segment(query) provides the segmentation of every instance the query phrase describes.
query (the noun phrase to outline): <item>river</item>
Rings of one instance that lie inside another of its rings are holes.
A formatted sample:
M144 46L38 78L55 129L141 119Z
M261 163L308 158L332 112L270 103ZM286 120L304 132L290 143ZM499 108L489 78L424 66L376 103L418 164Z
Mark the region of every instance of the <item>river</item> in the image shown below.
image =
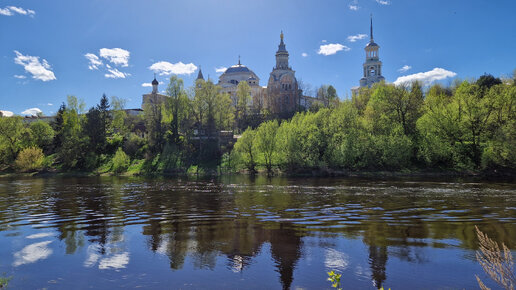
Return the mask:
M475 259L476 244L475 225L494 239L505 244L512 250L516 250L516 184L505 182L482 182L471 180L366 179L352 178L277 178L234 176L214 180L125 178L109 177L75 178L0 178L0 275L12 277L8 285L14 289L106 289L121 288L176 289L330 289L327 272L332 270L342 274L343 289L375 289L381 287L394 289L478 289L476 274L489 286L494 286Z

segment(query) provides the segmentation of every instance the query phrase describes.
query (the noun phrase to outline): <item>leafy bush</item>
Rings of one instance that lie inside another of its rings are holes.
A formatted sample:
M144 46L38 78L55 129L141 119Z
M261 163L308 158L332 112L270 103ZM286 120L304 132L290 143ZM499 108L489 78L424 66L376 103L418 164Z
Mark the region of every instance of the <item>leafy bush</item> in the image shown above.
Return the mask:
M19 171L24 172L37 170L41 168L43 164L44 158L43 152L40 148L36 147L30 147L22 150L18 155L15 161L15 166Z
M113 158L113 165L112 169L114 173L121 173L125 171L126 171L130 164L130 157L119 147L115 154Z

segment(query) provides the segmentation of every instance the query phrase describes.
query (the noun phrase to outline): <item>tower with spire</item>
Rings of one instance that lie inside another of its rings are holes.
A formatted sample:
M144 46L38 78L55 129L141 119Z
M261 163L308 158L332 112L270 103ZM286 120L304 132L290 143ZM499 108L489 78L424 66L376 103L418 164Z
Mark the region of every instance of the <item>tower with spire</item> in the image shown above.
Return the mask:
M284 42L284 35L281 31L280 38L280 44L278 45L278 49L275 55L276 59L276 65L273 69L270 75L267 87L267 106L272 113L277 115L280 117L290 117L299 107L300 92L298 88L298 83L295 76L295 72L289 65L289 55Z
M360 87L370 87L374 84L385 80L382 74L382 63L379 59L379 50L380 46L374 42L373 33L373 27L372 16L371 14L370 23L370 40L365 49L366 55L366 59L363 65L363 76L360 80Z

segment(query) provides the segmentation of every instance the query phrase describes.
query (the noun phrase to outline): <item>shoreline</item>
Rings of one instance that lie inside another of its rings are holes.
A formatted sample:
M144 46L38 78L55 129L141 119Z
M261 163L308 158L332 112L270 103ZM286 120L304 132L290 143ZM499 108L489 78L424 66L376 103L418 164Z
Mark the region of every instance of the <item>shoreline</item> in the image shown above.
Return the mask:
M259 171L253 174L245 171L235 172L225 172L221 173L214 171L210 174L206 174L170 173L152 173L148 174L142 173L124 173L120 174L88 172L84 171L61 172L57 171L41 171L25 173L15 172L0 172L0 178L12 178L25 177L46 178L63 177L61 178L76 177L98 177L102 176L119 177L136 177L155 178L164 177L173 178L180 177L199 178L233 176L260 176L274 177L297 178L376 178L380 179L389 178L415 178L430 179L434 178L438 179L449 178L471 178L483 180L495 179L516 181L516 170L511 169L499 170L467 171L441 170L411 170L391 171L385 170L375 171L365 170L357 171L335 170L321 170L310 170L295 172L288 172L276 171L269 176L266 171Z

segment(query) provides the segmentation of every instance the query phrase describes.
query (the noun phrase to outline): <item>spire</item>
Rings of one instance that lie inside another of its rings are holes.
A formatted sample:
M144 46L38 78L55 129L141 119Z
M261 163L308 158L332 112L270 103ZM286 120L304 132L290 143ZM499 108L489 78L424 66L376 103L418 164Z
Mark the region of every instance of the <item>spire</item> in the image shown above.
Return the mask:
M240 54L238 57L238 65L240 66L241 65L240 58Z
M370 17L370 23L371 21L370 26L370 41L373 42L373 26L372 17L372 13Z
M281 31L280 36L280 43L278 47L278 52L283 51L287 52L286 51L286 49L284 41L284 36L283 31Z
M202 79L203 81L204 79L202 72L201 66L199 66L199 70L198 75L196 80Z

